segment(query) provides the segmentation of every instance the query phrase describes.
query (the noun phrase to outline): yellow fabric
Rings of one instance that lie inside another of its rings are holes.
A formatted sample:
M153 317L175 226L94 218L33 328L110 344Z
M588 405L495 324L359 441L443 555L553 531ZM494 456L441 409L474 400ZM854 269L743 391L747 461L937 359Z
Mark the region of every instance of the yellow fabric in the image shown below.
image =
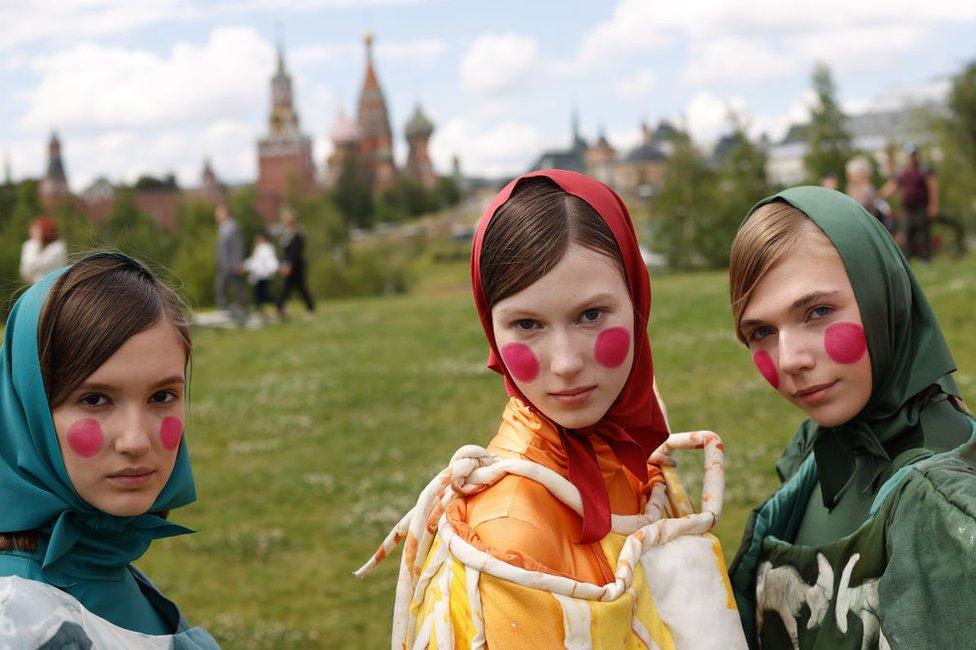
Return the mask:
M724 554L719 541L715 536L708 535L712 537L712 550L715 560L717 568L722 576L728 576L728 573L724 558ZM737 610L737 606L735 600L730 581L725 579L724 584L727 594L727 607L732 610Z
M564 647L566 618L575 616L574 611L565 609L552 593L523 586L481 572L479 576L479 588L486 641L489 649L502 649L523 647L538 650ZM638 565L632 589L614 601L603 602L569 598L576 607L588 608L590 617L589 636L594 650L643 650L647 648L633 629L633 617L637 618L648 632L654 644L663 650L675 648L670 631L659 615L641 569ZM415 617L415 635L435 613L435 605L445 597L449 598L449 614L456 648L468 648L476 633L476 624L466 586L465 566L454 558L450 558L434 575L420 600L412 604L411 611ZM610 534L600 543L610 563L615 564L625 539L623 535ZM449 593L441 593L439 585L444 570L452 571ZM424 570L437 554L441 544L438 538L431 547ZM432 625L428 648L437 648L436 625Z

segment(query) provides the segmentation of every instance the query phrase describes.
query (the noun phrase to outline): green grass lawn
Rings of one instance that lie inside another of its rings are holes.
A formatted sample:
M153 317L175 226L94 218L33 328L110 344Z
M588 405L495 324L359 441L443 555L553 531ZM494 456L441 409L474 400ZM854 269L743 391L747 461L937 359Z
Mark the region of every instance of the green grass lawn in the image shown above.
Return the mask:
M140 564L195 624L206 626L227 647L270 648L288 647L387 648L398 553L362 582L352 576L430 478L462 443L488 443L506 400L500 378L484 368L486 346L465 284L466 265L458 264L439 270L411 296L323 303L315 320L295 320L259 331L196 331L188 433L198 486L199 502L172 515L173 520L198 529L198 534L157 542ZM657 376L674 430L713 429L725 438L727 454L726 511L717 531L729 558L735 552L747 512L777 485L773 464L802 417L764 384L731 330L724 273L656 277L650 330ZM976 303L976 258L956 263L942 260L917 270L963 372L956 374L963 395L973 398L976 367L976 347L969 319ZM690 492L699 491L701 456L687 453L678 458Z

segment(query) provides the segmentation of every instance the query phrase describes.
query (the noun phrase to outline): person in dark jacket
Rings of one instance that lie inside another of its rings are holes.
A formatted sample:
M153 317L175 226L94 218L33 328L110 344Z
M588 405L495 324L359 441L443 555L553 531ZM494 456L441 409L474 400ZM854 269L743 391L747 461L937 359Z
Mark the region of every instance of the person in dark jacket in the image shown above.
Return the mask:
M285 319L285 304L293 290L297 290L304 302L309 313L314 313L315 308L314 301L308 289L306 278L307 268L305 256L305 240L298 227L297 218L293 210L286 208L280 213L283 227L282 238L282 259L279 270L284 279L277 302L277 307L280 318Z

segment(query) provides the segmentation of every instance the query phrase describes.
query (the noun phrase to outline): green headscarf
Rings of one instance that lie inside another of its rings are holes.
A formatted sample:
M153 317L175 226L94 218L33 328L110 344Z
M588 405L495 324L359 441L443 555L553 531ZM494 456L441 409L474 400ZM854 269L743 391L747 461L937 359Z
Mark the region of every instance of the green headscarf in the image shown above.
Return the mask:
M100 584L123 579L129 563L143 555L154 539L193 532L156 514L122 517L110 515L90 506L76 492L66 472L39 366L38 347L38 323L45 300L53 284L70 267L65 267L50 274L26 291L16 303L8 318L0 358L0 532L36 531L47 544L43 549L42 574L45 582L76 592L91 593L98 591ZM197 498L185 439L180 446L173 471L150 512L159 513L191 503ZM145 274L149 272L132 259L121 256ZM125 621L112 620L118 625L127 626Z
M842 193L817 186L794 187L762 200L752 208L746 220L760 207L775 201L784 201L805 213L829 237L845 265L860 311L872 367L873 391L867 404L852 420L836 427L821 427L811 420L804 421L778 465L782 478L792 474L813 446L825 508L834 508L856 472L867 480L857 482L869 490L876 490L881 476L898 454L917 447L951 448L966 441L970 433L969 420L955 409L947 395L959 395L950 374L955 371L955 365L931 307L902 253L884 227L857 202Z

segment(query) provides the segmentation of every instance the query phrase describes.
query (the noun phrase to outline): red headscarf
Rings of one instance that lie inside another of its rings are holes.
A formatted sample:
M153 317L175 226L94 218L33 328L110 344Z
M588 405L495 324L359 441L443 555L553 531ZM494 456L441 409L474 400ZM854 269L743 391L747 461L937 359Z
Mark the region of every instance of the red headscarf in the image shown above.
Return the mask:
M539 170L522 175L505 186L488 206L479 222L474 239L471 260L472 286L477 310L490 346L488 367L504 376L507 394L517 397L554 426L559 433L568 459L568 478L581 492L584 512L581 543L591 543L602 539L610 530L610 503L605 483L589 438L595 435L606 443L620 462L643 482L647 480L647 458L668 436L666 423L653 390L653 369L650 345L646 330L650 309L650 286L648 273L640 253L634 228L625 205L615 192L602 183L579 173L560 170ZM583 429L567 429L558 425L533 406L517 387L501 360L493 332L490 309L485 298L480 271L480 260L484 237L493 214L509 199L520 180L542 176L554 182L566 192L583 200L595 210L611 230L621 253L630 295L635 308L634 357L628 380L613 404L600 421Z

